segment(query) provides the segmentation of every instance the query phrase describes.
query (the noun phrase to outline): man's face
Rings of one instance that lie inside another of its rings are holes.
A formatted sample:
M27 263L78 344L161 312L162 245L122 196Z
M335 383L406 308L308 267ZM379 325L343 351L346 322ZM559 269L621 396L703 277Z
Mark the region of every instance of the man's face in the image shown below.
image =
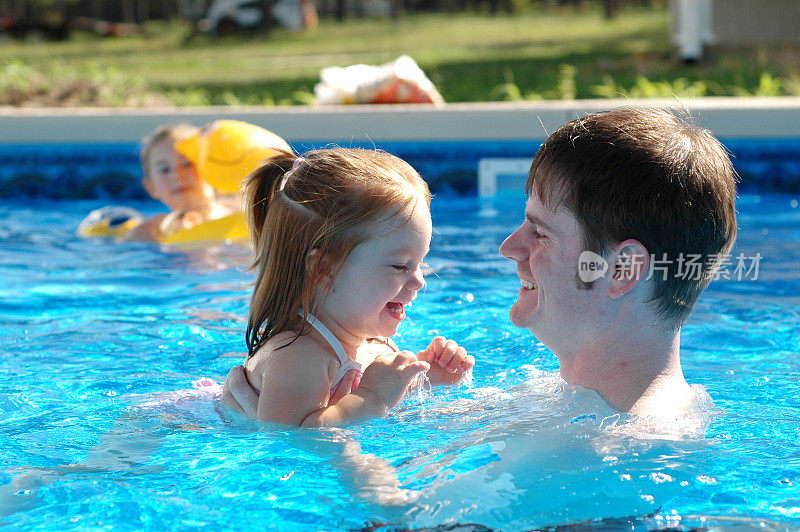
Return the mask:
M526 204L526 218L522 225L504 241L500 248L501 255L517 263L517 273L522 285L518 294L518 299L511 308L510 319L514 325L529 330L558 357L563 369L576 350L591 343L605 311L606 298L601 287L585 288L577 275L579 256L583 250L582 235L575 217L560 205L554 211L543 204L534 188Z

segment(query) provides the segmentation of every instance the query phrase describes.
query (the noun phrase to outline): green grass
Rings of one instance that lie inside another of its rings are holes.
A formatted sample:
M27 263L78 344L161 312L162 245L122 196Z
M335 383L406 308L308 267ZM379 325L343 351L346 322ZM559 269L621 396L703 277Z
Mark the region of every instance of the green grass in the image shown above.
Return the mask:
M69 80L87 80L99 85L113 81L115 89L99 105L152 105L166 102L181 105L307 103L322 67L360 63L378 64L408 53L420 64L448 102L532 99L563 99L620 96L769 95L800 94L800 75L794 50L761 50L727 55L717 52L707 61L695 66L685 66L676 59L669 37L669 19L666 9L626 8L613 21L605 20L598 8L590 6L581 10L533 9L516 15L458 14L409 14L397 21L379 20L323 21L317 29L295 34L278 28L270 34L218 39L202 36L184 44L185 26L150 23L145 36L106 38L77 33L69 42L34 45L10 42L0 45L0 82L4 87L19 77L21 67L37 72L38 83L52 88Z

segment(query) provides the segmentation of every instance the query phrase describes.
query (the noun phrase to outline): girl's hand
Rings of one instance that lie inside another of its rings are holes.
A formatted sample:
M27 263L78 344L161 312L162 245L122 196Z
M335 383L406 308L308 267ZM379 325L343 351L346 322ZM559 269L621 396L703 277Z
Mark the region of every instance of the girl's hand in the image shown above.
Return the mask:
M334 393L330 398L328 402L328 406L335 405L339 400L353 391L353 384L358 373L358 371L354 369L349 369L339 382Z
M184 212L180 219L180 224L182 229L188 229L201 224L205 222L205 217L201 211L195 210L190 210Z
M471 370L475 364L475 358L467 354L465 349L452 340L448 340L441 336L436 336L424 351L420 351L417 356L418 360L429 363L431 368L426 374L433 385L442 384L449 385L457 383L465 373Z
M376 401L379 408L392 409L403 397L406 390L415 376L430 369L430 365L425 361L418 360L409 350L378 356L367 368L355 393L367 392Z
M198 210L189 210L187 211L173 211L164 217L159 225L159 229L162 235L169 235L181 230L189 229L202 223L205 221L204 215Z

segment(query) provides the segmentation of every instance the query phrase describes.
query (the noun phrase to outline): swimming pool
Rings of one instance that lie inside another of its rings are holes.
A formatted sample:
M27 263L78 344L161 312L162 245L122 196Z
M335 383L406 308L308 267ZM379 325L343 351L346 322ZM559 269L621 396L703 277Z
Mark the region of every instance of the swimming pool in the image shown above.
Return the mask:
M513 265L495 253L501 241L520 221L525 198L513 195L490 201L442 196L433 199L434 237L429 263L438 270L408 313L398 344L418 350L435 331L459 340L478 360L471 389L418 391L388 417L348 430L300 430L244 424L220 415L214 394L192 389L191 382L208 376L219 381L244 350L243 331L252 274L246 271L247 252L233 248L176 252L145 244L79 240L73 233L81 218L104 201L0 202L0 307L5 318L0 326L2 391L0 398L0 524L19 529L109 528L117 530L214 528L297 530L445 528L458 522L469 529L519 530L580 523L599 529L685 529L689 528L794 530L800 526L800 319L800 210L796 195L744 195L739 199L740 235L733 255L762 256L757 279L719 279L705 292L682 334L683 365L688 382L706 386L716 406L694 422L636 430L591 393L565 385L557 376L555 358L528 333L511 326L506 314L518 288ZM130 202L132 206L151 212L155 204Z

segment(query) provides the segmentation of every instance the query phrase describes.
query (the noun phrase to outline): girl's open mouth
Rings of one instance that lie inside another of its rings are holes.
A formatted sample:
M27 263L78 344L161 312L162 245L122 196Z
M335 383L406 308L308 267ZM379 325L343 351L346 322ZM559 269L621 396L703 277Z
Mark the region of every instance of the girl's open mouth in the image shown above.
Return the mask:
M386 306L392 316L397 319L401 320L405 318L405 314L404 305L398 302L389 302Z

